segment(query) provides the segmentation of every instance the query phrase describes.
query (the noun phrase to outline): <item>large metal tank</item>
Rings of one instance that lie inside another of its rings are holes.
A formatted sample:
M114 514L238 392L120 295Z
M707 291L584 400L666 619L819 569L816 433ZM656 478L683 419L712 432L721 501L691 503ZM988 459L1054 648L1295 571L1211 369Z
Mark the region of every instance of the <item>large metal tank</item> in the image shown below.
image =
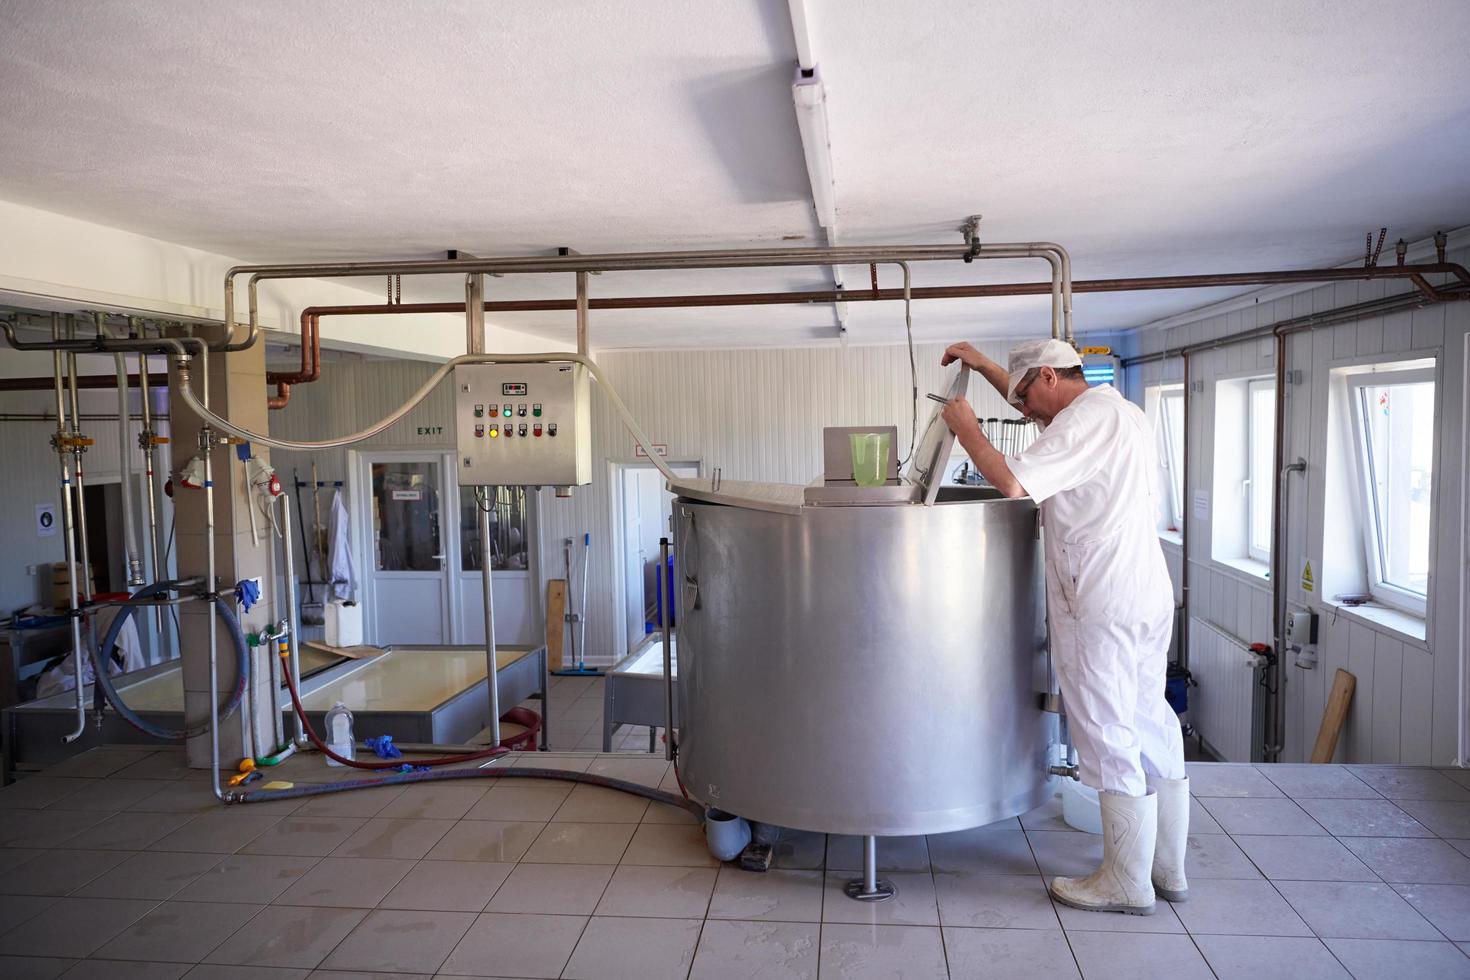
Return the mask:
M1039 699L1048 689L1037 512L1034 503L971 490L960 498L927 506L805 506L790 514L682 496L675 502L676 547L683 590L679 619L679 681L684 708L678 751L683 779L691 794L715 807L758 821L806 830L861 835L917 835L969 828L1017 815L1044 803L1057 716L1042 712Z

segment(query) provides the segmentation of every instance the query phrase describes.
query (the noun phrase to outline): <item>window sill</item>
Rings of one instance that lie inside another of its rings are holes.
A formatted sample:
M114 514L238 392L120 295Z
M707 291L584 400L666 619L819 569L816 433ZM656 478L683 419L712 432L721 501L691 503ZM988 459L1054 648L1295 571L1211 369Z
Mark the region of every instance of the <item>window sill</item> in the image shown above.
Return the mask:
M1214 563L1241 574L1251 579L1269 583L1270 566L1266 563L1249 558L1213 558Z
M1355 606L1349 606L1323 599L1322 604L1334 617L1339 616L1388 632L1414 643L1418 647L1427 650L1426 637L1427 630L1426 619L1377 603L1371 603Z
M1177 549L1182 547L1183 541L1183 537L1181 533L1177 531L1167 530L1159 530L1158 535L1161 544L1168 546L1172 546Z

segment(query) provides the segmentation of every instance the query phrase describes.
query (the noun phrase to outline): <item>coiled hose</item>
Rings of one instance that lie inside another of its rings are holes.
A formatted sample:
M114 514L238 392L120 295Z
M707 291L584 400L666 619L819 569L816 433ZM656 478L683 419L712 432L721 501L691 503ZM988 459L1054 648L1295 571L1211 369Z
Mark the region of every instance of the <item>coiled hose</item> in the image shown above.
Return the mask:
M100 646L91 650L96 678L107 700L124 720L141 732L163 740L183 740L207 733L211 725L207 719L194 726L180 730L167 729L148 721L139 715L125 703L115 688L102 652L112 650L126 621L136 612L143 600L150 599L179 588L183 583L176 581L162 581L145 587L133 595L121 606ZM236 617L223 598L212 600L216 616L220 617L233 644L236 655L236 684L217 715L221 721L232 716L242 702L249 682L251 661L244 633Z

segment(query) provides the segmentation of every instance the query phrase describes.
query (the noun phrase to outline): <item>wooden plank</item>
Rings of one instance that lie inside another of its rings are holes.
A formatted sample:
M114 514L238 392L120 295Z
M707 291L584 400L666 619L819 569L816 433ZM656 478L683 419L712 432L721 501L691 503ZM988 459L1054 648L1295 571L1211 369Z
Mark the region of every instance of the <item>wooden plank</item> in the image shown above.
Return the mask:
M563 579L549 579L547 584L545 640L547 651L547 664L551 670L561 669L564 664L563 653L565 633L566 592L567 582Z
M1357 679L1345 670L1337 669L1311 758L1312 763L1326 764L1332 761L1340 733L1350 707Z

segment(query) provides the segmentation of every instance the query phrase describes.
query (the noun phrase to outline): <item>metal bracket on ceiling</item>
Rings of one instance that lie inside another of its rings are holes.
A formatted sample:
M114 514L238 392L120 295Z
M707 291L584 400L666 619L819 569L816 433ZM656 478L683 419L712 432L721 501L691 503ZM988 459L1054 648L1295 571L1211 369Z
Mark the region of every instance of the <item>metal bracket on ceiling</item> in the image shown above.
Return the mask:
M978 228L983 215L975 214L967 217L958 229L962 233L965 243L971 250L962 258L966 263L970 263L979 255L980 247L978 236Z
M584 254L567 246L559 246L556 250L557 256L574 256ZM603 274L600 270L591 270L589 274L595 276L599 276Z
M450 260L476 261L482 258L466 251L455 249L448 249L446 252L446 258ZM505 274L496 272L490 272L484 274L496 278L501 278Z

